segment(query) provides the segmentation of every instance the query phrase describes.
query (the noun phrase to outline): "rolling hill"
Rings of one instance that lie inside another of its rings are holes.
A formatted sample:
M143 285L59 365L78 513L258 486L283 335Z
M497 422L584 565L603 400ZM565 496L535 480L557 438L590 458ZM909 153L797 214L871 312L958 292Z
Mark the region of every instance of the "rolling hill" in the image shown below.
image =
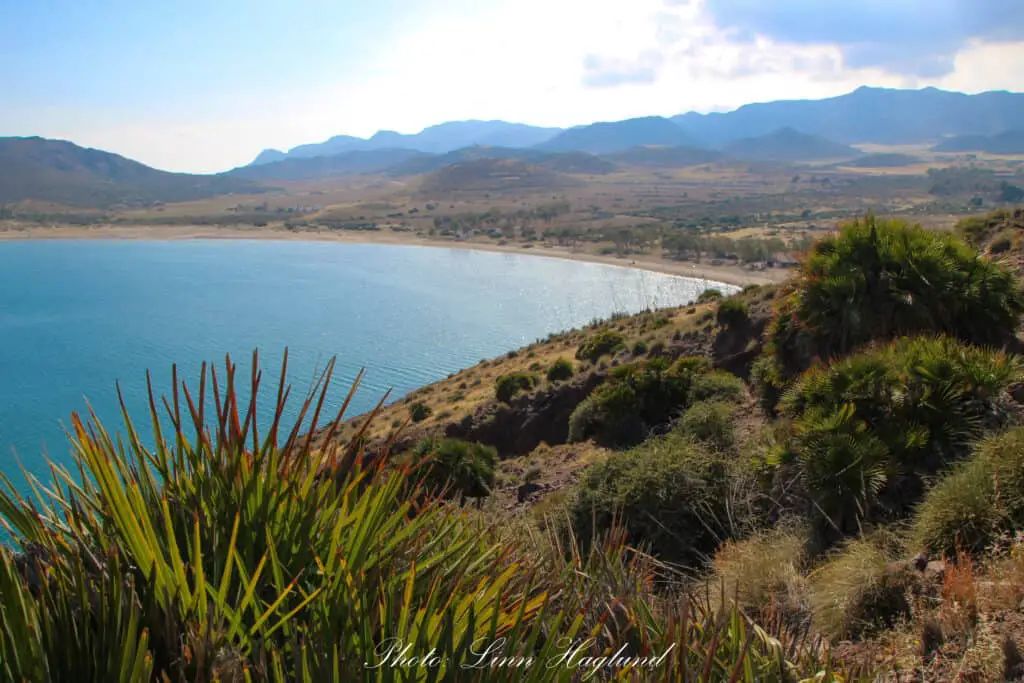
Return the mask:
M572 177L516 159L480 159L450 165L425 175L420 186L421 193L428 194L448 193L462 191L466 192L528 190L546 190L579 186L580 182Z
M592 175L601 175L615 171L617 167L611 162L593 155L581 152L547 152L536 150L499 147L472 146L441 155L419 157L397 165L386 171L393 176L409 176L434 171L454 164L487 159L510 159L523 161L535 166L562 173Z
M106 208L116 205L140 206L161 202L191 201L224 194L261 192L264 188L246 179L221 175L196 175L161 171L113 153L78 146L70 142L37 137L19 138L0 138L0 202L15 202L35 200L85 208Z
M668 147L697 146L696 141L683 129L666 118L660 117L645 117L616 122L602 122L570 129L537 146L537 149L548 151L580 151L598 155L613 153L643 146L664 146Z
M664 147L642 146L621 151L605 156L611 161L629 166L659 168L678 168L716 162L722 159L724 155L718 151L692 147Z
M976 135L958 136L944 141L933 147L933 151L940 152L980 152L992 154L1024 154L1024 128L1018 128L990 136Z
M766 135L741 139L724 145L723 150L728 156L744 160L784 162L812 161L851 158L859 156L860 152L854 148L834 142L818 136L802 133L792 128L784 127Z

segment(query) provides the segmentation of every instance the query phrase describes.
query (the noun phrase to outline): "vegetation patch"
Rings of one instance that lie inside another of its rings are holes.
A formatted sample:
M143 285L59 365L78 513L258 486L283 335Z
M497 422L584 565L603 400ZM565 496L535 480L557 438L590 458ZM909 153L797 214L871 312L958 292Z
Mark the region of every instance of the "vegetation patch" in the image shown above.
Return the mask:
M863 521L902 518L924 492L924 479L966 455L970 443L988 429L997 428L1006 418L1003 391L1021 376L1018 358L981 349L949 338L907 338L807 372L782 398L782 415L792 420L791 432L781 459L797 463L803 483L814 504L812 514L824 531L830 529L842 535L859 532Z
M601 445L612 447L627 447L637 444L652 432L664 427L688 405L691 386L702 364L684 360L671 365L667 359L656 358L622 365L612 370L606 382L580 404L570 417L569 441L576 442L592 438Z
M575 372L574 364L569 360L564 358L558 358L549 368L547 372L547 379L552 382L566 381L572 378Z
M845 225L837 236L823 239L813 245L788 295L783 298L769 331L770 350L777 362L781 378L788 380L810 366L813 360L841 357L870 341L923 333L942 333L976 344L1000 347L1013 336L1024 308L1024 297L1014 276L1004 267L988 260L954 235L929 231L901 220L883 220L872 217Z
M419 443L412 453L412 464L419 468L414 481L432 493L444 493L445 497L464 499L469 498L483 498L489 496L494 485L498 450L481 444L446 438L429 438Z
M988 438L980 444L971 458L941 480L927 495L917 511L913 532L915 545L934 556L956 557L961 551L976 554L989 549L1005 534L1024 528L1024 428L1015 428L1005 433Z
M576 353L576 359L595 363L603 356L611 354L625 347L625 337L619 332L608 329L604 329L588 337L580 346Z
M680 419L678 429L682 432L705 444L716 451L725 451L731 449L735 443L735 432L733 424L735 412L735 407L727 403L713 402L701 402L695 404L686 411Z
M584 543L621 524L631 543L646 548L659 558L697 567L708 561L723 540L738 535L743 527L752 521L747 515L743 476L734 473L735 465L727 458L713 452L686 435L676 433L650 440L636 449L614 456L592 467L581 482L571 506L571 517L578 539Z
M501 376L497 380L495 386L495 394L498 401L508 403L513 397L522 392L531 390L538 384L538 380L536 376L528 373L520 372Z

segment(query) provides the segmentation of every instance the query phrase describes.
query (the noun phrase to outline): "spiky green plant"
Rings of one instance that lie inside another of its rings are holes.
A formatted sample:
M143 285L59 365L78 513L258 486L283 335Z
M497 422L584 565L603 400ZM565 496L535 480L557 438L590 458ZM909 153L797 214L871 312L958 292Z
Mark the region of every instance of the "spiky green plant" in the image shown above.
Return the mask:
M787 296L780 300L777 313L768 332L769 348L785 380L805 370L817 358L826 360L847 354L867 342L917 334L945 334L976 344L999 346L1011 339L1024 308L1024 296L1014 275L1002 265L992 262L951 234L929 231L901 220L883 220L870 216L843 226L837 235L818 241L807 256Z
M169 682L570 681L595 668L597 680L785 681L826 668L818 647L787 648L784 633L774 638L733 607L714 611L695 598L664 591L664 568L629 547L615 529L587 552L521 534L410 487L410 471L381 453L364 453L362 431L347 443L337 443L338 427L358 384L358 378L335 417L320 429L333 362L305 401L291 430L284 431L286 355L270 425L257 423L260 372L254 355L249 404L240 404L233 364L220 376L204 367L196 395L176 381L162 417L150 387L150 447L124 410L124 436L112 437L93 415L88 423L72 416L75 472L55 465L48 485L30 478L31 490L23 495L4 477L0 486L0 519L21 552L0 546L0 667L4 680L38 682ZM590 662L550 666L580 641L579 657L610 656L623 644L632 656L662 658L654 670L605 669ZM505 667L467 667L492 643L504 644ZM386 650L391 644L419 663L398 666Z
M1007 418L1002 391L1022 376L1018 357L979 348L943 336L939 338L905 338L808 371L782 396L782 414L792 420L791 435L780 458L797 461L813 507L812 516L840 536L858 532L864 519L905 515L923 493L923 480L966 454L971 442L985 431L999 426Z

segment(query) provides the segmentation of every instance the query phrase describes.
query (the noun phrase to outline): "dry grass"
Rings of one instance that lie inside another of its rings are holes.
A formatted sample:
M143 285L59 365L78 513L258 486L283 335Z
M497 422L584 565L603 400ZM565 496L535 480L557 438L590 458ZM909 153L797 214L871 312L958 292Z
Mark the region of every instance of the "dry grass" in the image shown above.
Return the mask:
M712 582L724 584L728 593L734 593L741 607L749 611L765 609L777 611L788 618L808 614L807 582L802 573L805 563L805 533L799 528L789 529L783 527L740 541L726 541L714 556Z
M978 601L978 593L974 563L968 553L961 553L955 563L948 564L943 579L940 619L947 633L957 634L965 638L969 638L977 625L979 616Z
M910 611L905 592L909 586L904 571L893 568L894 553L876 538L865 538L851 541L820 568L810 575L810 601L813 623L818 631L834 641L862 636L876 631L882 626L894 626Z

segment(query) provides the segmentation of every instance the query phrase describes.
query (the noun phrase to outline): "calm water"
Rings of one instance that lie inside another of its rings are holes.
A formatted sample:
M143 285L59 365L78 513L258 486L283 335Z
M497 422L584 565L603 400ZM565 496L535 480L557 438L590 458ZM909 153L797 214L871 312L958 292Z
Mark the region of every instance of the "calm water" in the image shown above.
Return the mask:
M276 376L283 348L288 348L293 397L305 392L315 371L334 355L339 359L332 397L338 406L350 381L361 367L368 370L352 414L369 409L391 387L394 399L478 361L615 312L686 303L697 296L706 283L641 271L548 258L436 248L256 241L46 241L0 243L0 470L14 476L18 459L33 473L45 472L42 454L67 463L69 449L63 432L70 413L91 404L110 429L120 428L114 382L119 381L133 416L146 417L145 370L151 369L159 391L169 390L171 363L178 363L180 376L192 383L203 360L221 362L227 352L247 372L253 348L259 348L266 375Z

